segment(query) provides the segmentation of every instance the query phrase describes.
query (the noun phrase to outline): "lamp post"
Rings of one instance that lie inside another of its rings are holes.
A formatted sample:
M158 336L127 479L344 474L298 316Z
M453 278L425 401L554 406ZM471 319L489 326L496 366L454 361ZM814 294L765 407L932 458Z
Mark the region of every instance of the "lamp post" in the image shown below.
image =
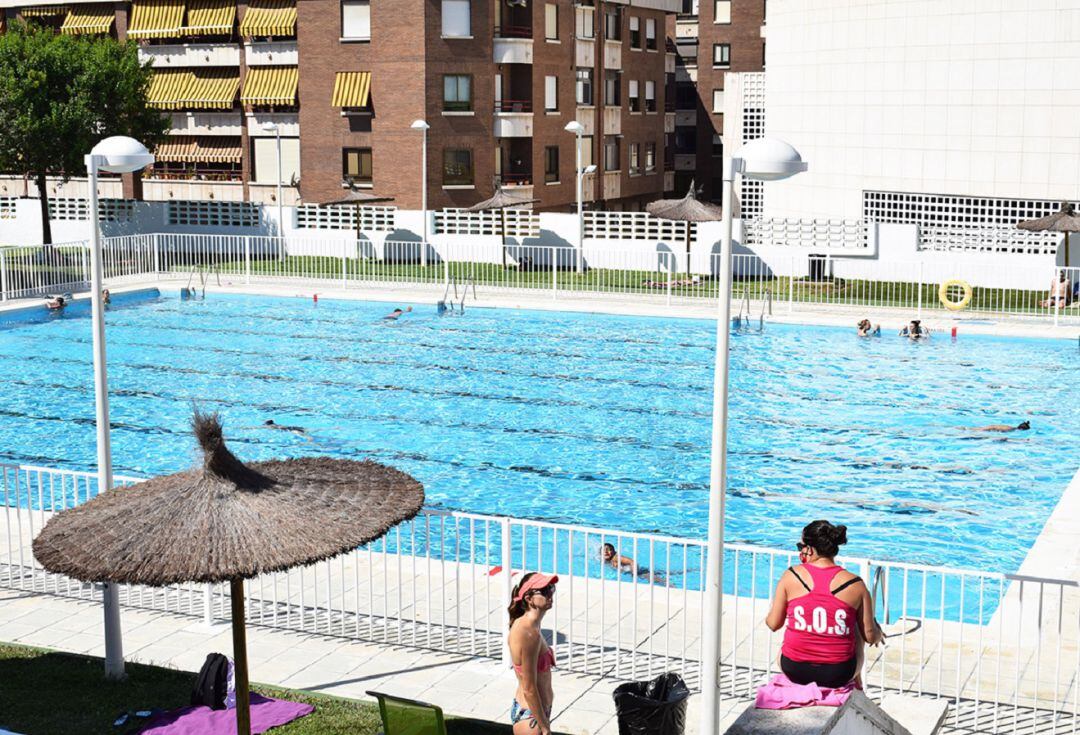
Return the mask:
M284 233L285 231L283 215L283 183L281 137L279 124L270 121L262 123L262 129L267 132L274 132L276 139L277 177L277 190L276 194L278 215L279 237L279 260L285 261Z
M807 165L793 147L780 140L764 138L747 143L731 158L726 161L723 170L721 268L714 374L709 509L704 615L702 701L700 732L704 735L719 735L719 669L721 653L720 626L722 611L724 530L726 489L728 379L729 359L730 305L732 266L733 190L736 174L754 180L779 180L807 170Z
M427 198L428 194L427 175L427 137L429 126L423 119L417 119L411 124L412 129L422 131L422 148L421 175L423 223L421 253L421 267L427 266L428 231L429 227Z
M98 204L97 185L99 170L114 173L132 173L153 164L154 158L141 143L129 137L115 136L100 141L85 158L88 177L90 222L90 231L94 384L95 388L98 486L99 492L109 491L113 486L105 345L102 254L98 218ZM106 677L112 679L124 678L124 667L118 593L116 585L107 582L103 587L103 601Z
M596 165L591 165L583 169L582 164L582 138L585 128L580 122L573 120L565 126L565 130L576 135L575 162L576 188L576 198L578 221L578 253L576 268L578 273L583 273L583 249L584 233L583 210L583 175L596 171Z

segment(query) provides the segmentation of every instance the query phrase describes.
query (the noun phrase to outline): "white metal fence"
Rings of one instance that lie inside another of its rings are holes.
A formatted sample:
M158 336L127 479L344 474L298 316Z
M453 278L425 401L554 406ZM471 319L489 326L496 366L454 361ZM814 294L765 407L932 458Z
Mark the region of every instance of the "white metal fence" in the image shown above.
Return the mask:
M433 294L448 296L455 287L471 283L486 290L525 293L552 299L596 297L674 304L717 298L720 255L658 245L656 250L604 249L588 243L582 252L572 247L483 243L434 246L416 241L173 234L154 234L106 238L104 264L107 283L164 278L183 286L197 286L212 277L230 285L298 281L341 288L393 285L430 289ZM848 310L893 309L906 315L1028 317L1061 323L1080 323L1080 268L1024 267L993 262L951 261L929 251L922 261L898 262L801 254L763 257L753 254L735 254L733 302L756 317L770 310L789 313L823 308ZM85 288L89 280L89 256L84 242L56 246L0 249L0 296L3 300ZM961 310L947 311L941 299L943 286L949 301L968 300Z
M725 547L725 599L722 622L702 618L703 541L427 509L415 521L393 528L384 539L325 562L248 581L248 619L252 624L329 636L396 644L497 659L504 655L505 611L511 587L526 569L561 575L555 609L545 620L546 635L557 646L560 669L618 679L643 679L665 671L678 671L695 688L700 681L703 625L720 624L722 636L721 688L726 695L750 698L763 677L775 672L781 634L773 634L762 624L776 580L794 560L794 552L735 544ZM1075 581L856 559L844 562L868 580L888 636L885 648L868 649L863 680L873 697L894 690L949 699L953 726L969 732L1077 732L1080 665L1080 591ZM95 477L87 473L1 464L5 542L0 548L0 587L99 601L98 588L44 572L31 556L30 543L53 511L75 506L98 494ZM193 616L226 617L229 607L227 586L208 588L189 584L165 588L121 587L123 605ZM600 561L603 542L635 561L632 569L616 570Z

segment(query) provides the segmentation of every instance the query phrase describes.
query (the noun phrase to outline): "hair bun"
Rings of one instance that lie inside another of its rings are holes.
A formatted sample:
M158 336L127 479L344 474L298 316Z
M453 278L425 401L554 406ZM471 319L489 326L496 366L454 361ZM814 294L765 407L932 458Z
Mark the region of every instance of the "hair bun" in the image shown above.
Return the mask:
M833 541L837 546L847 544L847 527L841 524L833 527L832 532Z

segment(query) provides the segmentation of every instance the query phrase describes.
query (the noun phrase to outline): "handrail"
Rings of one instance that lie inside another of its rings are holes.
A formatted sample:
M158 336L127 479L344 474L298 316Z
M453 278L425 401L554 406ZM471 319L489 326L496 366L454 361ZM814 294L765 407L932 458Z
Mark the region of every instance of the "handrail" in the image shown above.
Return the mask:
M531 99L504 99L494 101L494 109L496 113L529 113L533 112L533 103Z

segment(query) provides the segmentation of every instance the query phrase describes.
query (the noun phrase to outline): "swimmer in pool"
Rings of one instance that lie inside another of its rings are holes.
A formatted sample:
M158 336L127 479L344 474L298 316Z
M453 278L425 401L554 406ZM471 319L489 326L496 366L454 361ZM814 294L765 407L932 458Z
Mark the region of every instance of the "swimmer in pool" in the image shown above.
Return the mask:
M930 329L921 326L921 320L912 320L909 324L899 331L898 336L906 337L913 341L929 338L930 334Z
M47 309L54 311L62 311L67 305L65 298L62 296L58 295L46 302Z
M412 311L412 307L410 306L403 311L401 308L396 308L389 314L383 317L384 320L394 321L401 317L403 314L408 313Z
M275 430L288 432L306 439L311 442L312 438L303 427L293 426L278 425L271 419L264 422L264 428Z
M654 584L667 585L667 581L663 576L644 567L638 566L632 558L618 554L613 543L603 543L601 551L601 556L604 563L620 571L651 580Z
M859 337L880 336L881 330L880 325L872 325L869 319L863 318L857 325L857 333Z
M1015 426L1003 425L990 425L982 427L971 427L971 430L976 431L1006 433L1017 431L1025 431L1030 430L1030 422L1026 420Z

